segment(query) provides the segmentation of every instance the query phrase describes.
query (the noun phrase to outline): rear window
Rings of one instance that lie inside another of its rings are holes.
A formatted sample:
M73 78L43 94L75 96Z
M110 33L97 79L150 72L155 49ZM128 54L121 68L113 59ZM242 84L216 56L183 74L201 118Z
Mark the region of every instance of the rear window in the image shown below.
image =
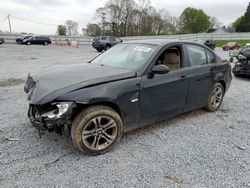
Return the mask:
M96 37L92 40L95 42L98 42L100 39L100 37Z
M101 37L101 40L106 40L108 38L106 37Z

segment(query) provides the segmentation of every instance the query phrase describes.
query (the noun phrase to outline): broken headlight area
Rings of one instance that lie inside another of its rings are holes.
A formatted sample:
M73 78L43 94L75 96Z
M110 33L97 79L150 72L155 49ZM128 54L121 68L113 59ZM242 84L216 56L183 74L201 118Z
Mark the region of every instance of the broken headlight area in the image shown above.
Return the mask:
M70 106L71 106L72 102L70 103L62 102L64 103L53 103L49 106L51 107L48 112L46 112L42 114L41 115L41 116L46 118L46 117L51 119L52 118L59 118L65 113L66 113Z
M71 118L72 110L75 106L76 105L72 102L54 102L56 103L52 103L44 105L34 105L30 104L28 115L31 122L34 127L40 130L44 130L55 131L59 133L64 126L65 125L69 125L71 122Z

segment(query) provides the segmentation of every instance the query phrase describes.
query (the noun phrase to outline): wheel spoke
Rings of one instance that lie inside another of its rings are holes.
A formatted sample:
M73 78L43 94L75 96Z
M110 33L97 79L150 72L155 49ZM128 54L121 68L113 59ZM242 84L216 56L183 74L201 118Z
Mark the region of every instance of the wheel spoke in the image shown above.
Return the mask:
M95 129L94 131L94 129L89 131L85 130L83 131L82 136L82 137L86 139L86 138L90 138L88 137L94 136Z
M94 148L96 149L100 148L99 147L100 138L102 137L98 136L97 137L96 142Z
M94 136L94 139L91 145L91 148L96 148L97 143L98 139L97 136Z
M214 98L212 101L212 106L215 107L216 107L216 100Z
M95 127L95 130L98 126L97 119L95 118L93 118L92 121L94 123Z
M214 93L217 95L221 94L222 91L221 88L217 88L217 91Z
M97 117L97 121L99 128L101 125L101 121L102 117L100 116Z
M111 128L116 127L116 125L114 121L115 120L110 120L109 122L104 125L102 125L102 128L106 130L110 129Z
M216 99L219 103L221 101L221 97L220 96L216 96Z
M108 134L105 132L104 132L102 136L102 138L104 138L109 144L114 140L114 136L112 136Z

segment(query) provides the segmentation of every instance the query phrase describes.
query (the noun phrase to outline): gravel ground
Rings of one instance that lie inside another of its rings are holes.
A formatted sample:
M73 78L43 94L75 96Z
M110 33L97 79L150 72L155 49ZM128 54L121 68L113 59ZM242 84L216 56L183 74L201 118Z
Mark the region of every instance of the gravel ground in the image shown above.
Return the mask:
M64 47L40 46L0 45L0 52L0 149L0 187L107 187L144 187L193 188L250 188L250 131L249 127L250 113L250 78L233 78L230 88L219 111L211 113L201 110L197 110L157 124L125 134L120 144L113 150L105 155L92 157L81 154L74 149L71 139L65 135L59 136L53 133L46 133L40 139L37 131L30 124L26 116L28 106L22 84L28 72L34 72L41 68L57 64L64 64L84 62L99 54L89 46L82 46L77 49ZM216 48L217 53L223 57L228 55Z

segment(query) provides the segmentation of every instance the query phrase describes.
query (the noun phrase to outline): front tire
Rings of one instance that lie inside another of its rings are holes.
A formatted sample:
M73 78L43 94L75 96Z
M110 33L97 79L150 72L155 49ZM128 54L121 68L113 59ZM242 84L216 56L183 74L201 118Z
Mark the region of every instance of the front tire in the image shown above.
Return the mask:
M99 52L102 52L102 49L101 48L97 48L98 53Z
M216 83L213 87L209 95L207 103L206 108L208 111L213 112L218 110L222 103L225 91L225 90L221 83Z
M103 154L109 151L114 147L115 147L120 140L123 133L123 123L120 116L116 111L109 107L101 105L89 107L84 110L77 115L72 124L71 131L71 136L75 147L81 152L92 155L98 155Z

